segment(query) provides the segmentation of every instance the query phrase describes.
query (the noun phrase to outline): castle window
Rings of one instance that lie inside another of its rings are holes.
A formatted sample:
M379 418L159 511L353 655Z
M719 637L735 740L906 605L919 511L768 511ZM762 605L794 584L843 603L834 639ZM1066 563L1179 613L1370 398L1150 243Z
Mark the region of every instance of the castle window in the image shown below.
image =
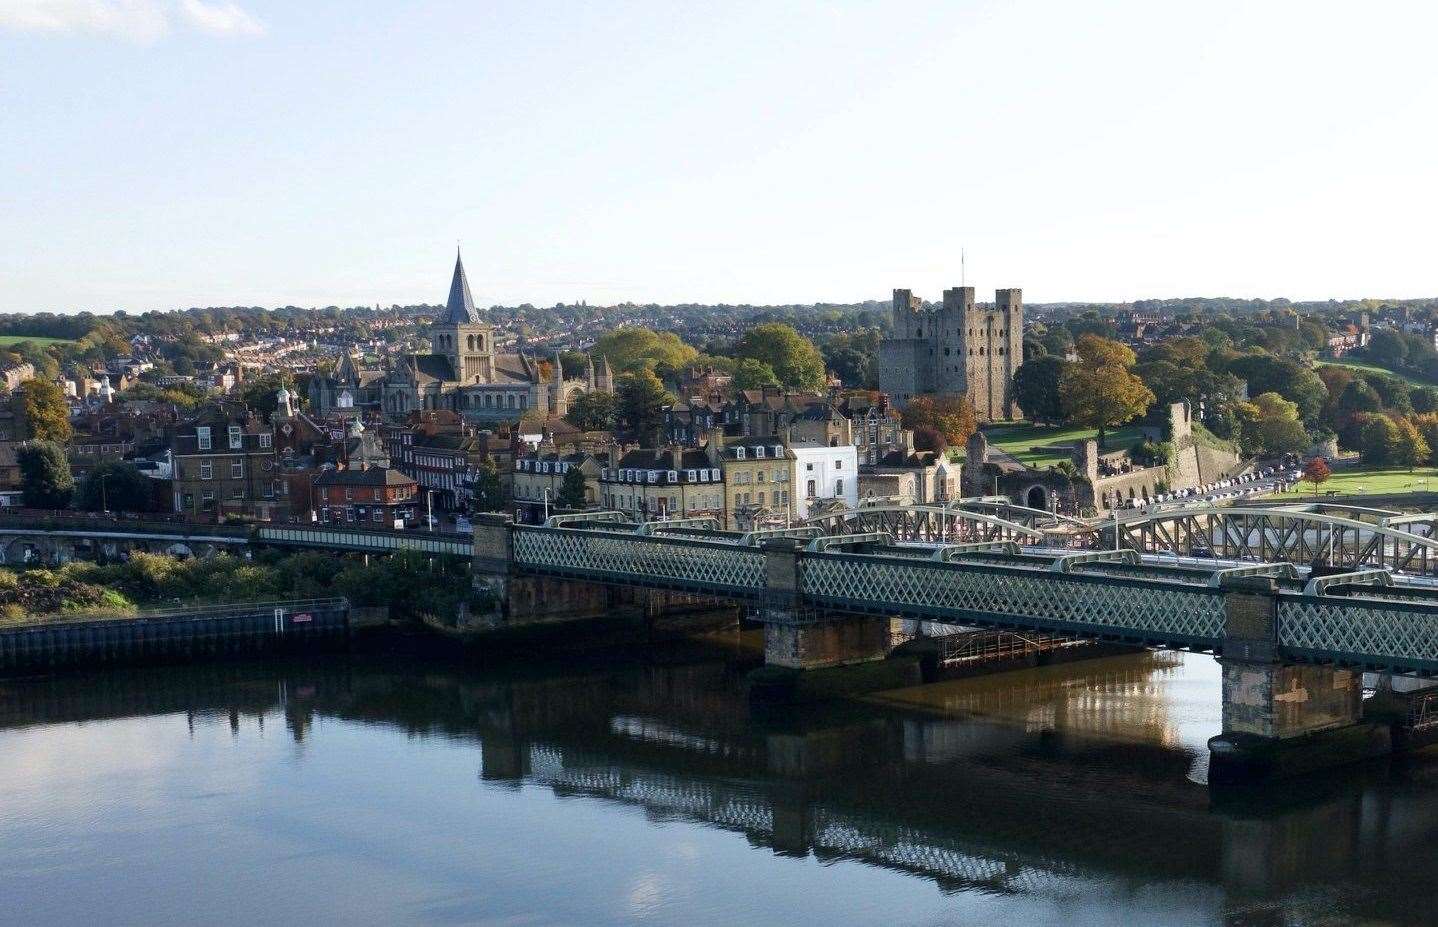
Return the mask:
M1004 353L1004 348L999 346L998 351L998 353L1001 357Z
M944 350L944 354L946 357L950 356L950 349L946 347Z
M985 348L980 346L979 351L979 355L984 357L985 353Z

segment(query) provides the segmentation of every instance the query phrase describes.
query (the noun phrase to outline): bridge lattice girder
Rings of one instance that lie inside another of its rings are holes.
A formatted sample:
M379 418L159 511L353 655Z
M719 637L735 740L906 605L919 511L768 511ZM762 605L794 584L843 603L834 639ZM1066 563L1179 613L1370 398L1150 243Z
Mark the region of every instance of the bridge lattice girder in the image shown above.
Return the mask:
M1347 517L1297 509L1205 506L1160 511L1094 525L1098 530L1097 547L1112 546L1115 529L1119 545L1146 553L1174 553L1184 556L1200 555L1226 559L1307 564L1316 561L1352 568L1385 568L1408 573L1438 574L1438 540L1417 531Z

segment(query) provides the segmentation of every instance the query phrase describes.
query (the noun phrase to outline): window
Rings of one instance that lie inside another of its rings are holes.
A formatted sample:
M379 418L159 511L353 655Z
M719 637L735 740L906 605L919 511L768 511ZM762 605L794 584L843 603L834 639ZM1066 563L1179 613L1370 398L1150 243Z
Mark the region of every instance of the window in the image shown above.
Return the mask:
M806 472L812 472L814 469L814 463L806 463Z
M758 504L762 507L765 503L765 493L761 491L758 494Z
M842 496L844 491L844 483L843 479L837 479L835 482L835 492L836 496Z
M268 433L263 433L259 435L259 447L263 449L271 448L273 436Z
M242 479L244 476L244 467L242 462L232 462L230 466L230 477L233 479Z
M347 486L344 490L344 497L346 501L352 501L353 497L353 490Z
M784 457L784 449L782 445L775 445L773 448L773 455L776 459Z
M383 510L376 508L373 512L373 521L378 523L383 521Z
M211 432L210 426L202 426L197 428L196 432L197 438L197 446L199 450L208 450L212 449Z
M205 506L208 507L212 506L215 500L215 491L207 490L202 493L202 501Z
M842 470L843 464L843 460L835 460L834 465L836 470Z
M806 490L807 497L811 499L815 498L816 494L816 481L811 479L807 481Z
M232 501L243 501L244 497L244 489L236 487L231 490L231 497Z
M688 469L690 470L686 470L686 478L690 483L697 481L697 471L693 469Z
M678 475L677 471L671 470L666 472L669 483L674 483L678 482Z
M240 426L236 425L228 426L228 446L232 449L238 449L242 447L242 430Z
M746 458L746 453L745 448L741 447L735 447L735 455L736 459L742 460Z
M763 459L765 456L765 448L762 446L756 446L754 449L756 459Z
M211 461L203 461L200 465L200 478L203 480L208 480L213 478L213 465Z

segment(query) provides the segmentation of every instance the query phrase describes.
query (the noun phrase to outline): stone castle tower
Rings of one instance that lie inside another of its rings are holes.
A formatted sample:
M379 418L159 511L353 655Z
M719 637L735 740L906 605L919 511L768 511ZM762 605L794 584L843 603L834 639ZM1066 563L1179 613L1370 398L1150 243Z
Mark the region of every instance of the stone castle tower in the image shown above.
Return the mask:
M457 252L455 269L444 315L431 324L430 333L433 353L446 356L452 366L455 379L461 384L487 383L492 381L494 370L494 348L493 327L483 320L477 311L471 295L461 258Z
M945 289L941 306L925 310L921 300L906 289L893 290L892 333L880 343L880 389L901 406L918 393L967 394L982 422L1018 417L1012 389L1013 374L1022 361L1023 310L1021 289L997 289L993 307L977 306L973 286Z

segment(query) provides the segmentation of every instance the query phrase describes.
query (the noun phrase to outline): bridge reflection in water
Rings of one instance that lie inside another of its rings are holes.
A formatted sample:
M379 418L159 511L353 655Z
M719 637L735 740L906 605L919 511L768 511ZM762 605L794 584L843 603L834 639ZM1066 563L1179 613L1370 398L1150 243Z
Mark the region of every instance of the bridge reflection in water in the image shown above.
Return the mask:
M1235 916L1264 911L1303 915L1316 889L1346 913L1404 921L1435 903L1433 846L1438 839L1438 768L1418 763L1310 781L1244 804L1215 807L1200 781L1203 741L1218 725L1218 679L1208 658L1146 653L928 687L873 701L824 706L770 718L743 698L738 684L746 667L726 654L691 651L664 664L475 673L344 661L265 668L235 664L119 671L85 677L8 681L0 686L0 731L24 726L184 712L192 725L281 722L297 743L314 738L317 719L359 722L474 743L481 790L539 785L557 796L640 807L655 821L684 821L743 835L751 845L789 856L852 860L933 880L945 888L1120 908L1137 893L1167 891L1178 909L1216 891L1216 913Z

